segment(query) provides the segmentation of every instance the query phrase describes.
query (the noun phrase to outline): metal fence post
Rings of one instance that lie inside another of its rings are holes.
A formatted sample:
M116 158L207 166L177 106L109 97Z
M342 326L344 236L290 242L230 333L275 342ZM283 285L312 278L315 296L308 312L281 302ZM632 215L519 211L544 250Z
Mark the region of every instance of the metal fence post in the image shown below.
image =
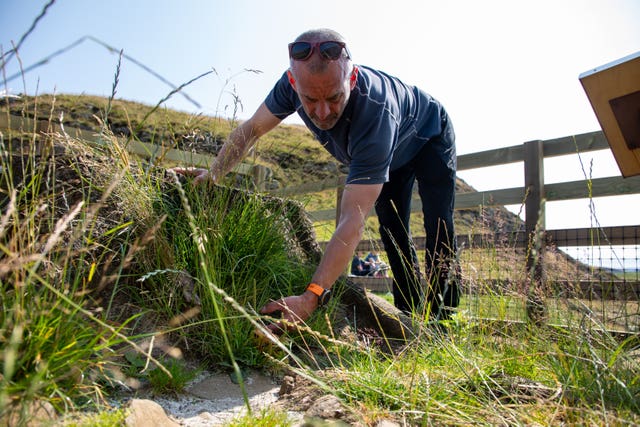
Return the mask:
M527 314L530 320L537 324L543 323L547 316L545 301L544 276L544 254L546 245L545 230L545 210L544 201L545 197L544 184L544 164L543 141L537 140L524 143L524 166L526 195L525 204L525 226L528 242L526 261L527 277Z

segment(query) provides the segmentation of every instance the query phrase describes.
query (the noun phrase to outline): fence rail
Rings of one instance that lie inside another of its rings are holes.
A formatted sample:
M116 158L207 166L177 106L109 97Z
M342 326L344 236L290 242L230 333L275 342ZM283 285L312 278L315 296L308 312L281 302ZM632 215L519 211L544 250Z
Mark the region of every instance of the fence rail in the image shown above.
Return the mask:
M603 282L595 282L587 280L569 281L571 280L554 281L554 285L557 289L557 293L566 298L598 299L608 301L630 301L637 300L640 293L640 281L632 281L614 280ZM350 276L350 280L358 285L375 292L392 292L393 279L389 277ZM499 294L502 289L506 295L513 289L519 285L507 280L489 280L485 285L485 289L491 289L493 294Z
M550 184L535 182L527 186L476 192L462 192L456 194L455 209L468 209L480 206L499 206L519 204L531 205L530 194L535 193L541 194L545 201L558 201L620 195L640 194L640 176L625 178L618 176ZM533 141L525 144L458 156L458 170L466 170L507 164L517 162L524 162L527 170L527 163L539 163L545 158L609 149L608 144L602 132L598 131L574 136L565 137L544 141ZM608 241L612 244L630 244L629 237L623 236L635 236L634 243L640 242L638 226L623 227L589 228L578 229L546 230L546 237L549 242L563 242L562 246L583 246ZM333 188L339 193L345 182L344 176L279 191L283 194L297 194ZM533 230L540 221L540 202L536 202L527 209L526 221L526 230ZM309 212L310 217L315 221L335 220L337 213L336 208ZM523 248L529 241L528 233L520 233L508 237L507 241L514 243ZM467 238L475 242L486 241L487 235L466 236L461 234L458 239L464 243ZM380 241L372 242L364 241L358 246L358 250L367 250L372 245L380 247ZM422 204L419 198L415 197L412 201L412 212L421 212ZM527 157L527 144L534 144L540 148L533 157ZM424 249L424 238L415 237L416 246ZM493 239L504 239L505 236L495 234ZM525 182L531 180L525 176ZM535 215L528 214L536 211Z
M640 243L640 225L634 226L622 226L591 228L557 229L545 230L546 244L563 247L588 247L606 244L616 246L635 244ZM477 247L508 243L509 247L516 249L527 249L529 244L528 237L524 231L515 232L506 232L466 234L457 234L457 241L460 247ZM380 239L367 239L359 242L356 250L365 252L376 250L383 245ZM426 236L414 236L413 241L417 250L425 250ZM325 247L328 242L320 242L321 249Z
M542 191L547 201L559 201L640 193L640 176L625 178L618 176L549 184L544 184ZM532 190L526 186L456 194L455 209L467 209L481 206L499 206L524 204ZM541 144L543 157L547 158L608 149L608 144L602 132L599 131L544 141L531 141ZM514 146L457 156L458 171L503 165L518 162L525 162L525 145ZM334 188L338 190L345 185L345 177L337 177L297 187L277 190L277 194L292 195L321 191ZM314 221L334 220L336 216L336 209L328 209L309 212ZM422 208L421 200L417 197L412 200L412 212L419 212Z

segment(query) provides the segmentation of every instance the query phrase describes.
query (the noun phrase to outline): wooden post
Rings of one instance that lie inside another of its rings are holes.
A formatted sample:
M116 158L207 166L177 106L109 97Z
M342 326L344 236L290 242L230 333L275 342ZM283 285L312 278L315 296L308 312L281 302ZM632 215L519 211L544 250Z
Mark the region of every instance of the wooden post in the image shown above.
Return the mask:
M35 141L35 145L34 149L36 154L41 156L46 155L48 142L49 122L44 120L35 120L35 133L39 136Z
M544 184L544 164L543 141L537 140L524 143L524 163L526 198L525 205L525 225L528 242L526 262L528 291L527 300L527 313L530 320L537 324L543 323L547 316L545 303L544 276L544 254L546 242L545 235L545 220L544 201L545 197Z
M337 194L336 195L336 206L335 225L337 229L337 225L338 227L341 211L341 202L343 194L344 188L344 186L340 185L339 185L336 190Z
M255 187L258 190L264 190L266 186L266 181L268 172L267 168L261 165L252 165L252 176Z

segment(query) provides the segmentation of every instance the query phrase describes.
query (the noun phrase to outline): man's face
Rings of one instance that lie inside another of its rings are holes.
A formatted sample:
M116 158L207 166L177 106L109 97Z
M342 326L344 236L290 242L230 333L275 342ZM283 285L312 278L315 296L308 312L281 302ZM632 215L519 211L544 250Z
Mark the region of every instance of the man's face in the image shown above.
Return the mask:
M353 73L345 73L337 61L332 63L321 73L311 73L307 67L296 67L294 81L291 83L296 91L302 104L304 110L311 120L319 129L326 130L333 128L340 118L348 102L351 90L355 84L355 79L350 78Z

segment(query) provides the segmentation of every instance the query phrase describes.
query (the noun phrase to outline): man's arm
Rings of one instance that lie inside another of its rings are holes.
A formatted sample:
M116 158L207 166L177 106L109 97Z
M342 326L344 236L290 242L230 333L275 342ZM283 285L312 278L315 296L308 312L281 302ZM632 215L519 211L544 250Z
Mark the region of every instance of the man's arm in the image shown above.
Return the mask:
M231 133L218 154L210 169L209 173L214 181L225 176L244 158L250 149L260 137L278 125L282 121L272 114L263 102L251 118L241 124L235 129Z
M338 225L325 250L323 257L312 278L312 282L326 289L330 289L349 263L362 236L366 217L372 208L382 188L382 184L369 185L355 184L345 185L341 206L341 214ZM264 314L268 314L278 311L283 312L283 319L290 323L306 320L318 306L318 296L307 289L303 294L286 297L268 303L259 311ZM268 326L272 332L278 333L285 327L277 322Z
M337 279L344 271L345 267L353 257L356 248L362 237L367 216L373 207L382 189L382 184L367 185L359 184L347 184L344 189L341 206L341 213L338 225L325 249L323 257L311 281L325 288L330 288Z
M260 137L278 125L282 121L272 114L263 102L250 119L240 124L237 128L232 131L209 169L199 168L173 168L174 172L195 177L194 182L199 183L203 181L210 180L216 183L234 168L246 155L249 150Z

